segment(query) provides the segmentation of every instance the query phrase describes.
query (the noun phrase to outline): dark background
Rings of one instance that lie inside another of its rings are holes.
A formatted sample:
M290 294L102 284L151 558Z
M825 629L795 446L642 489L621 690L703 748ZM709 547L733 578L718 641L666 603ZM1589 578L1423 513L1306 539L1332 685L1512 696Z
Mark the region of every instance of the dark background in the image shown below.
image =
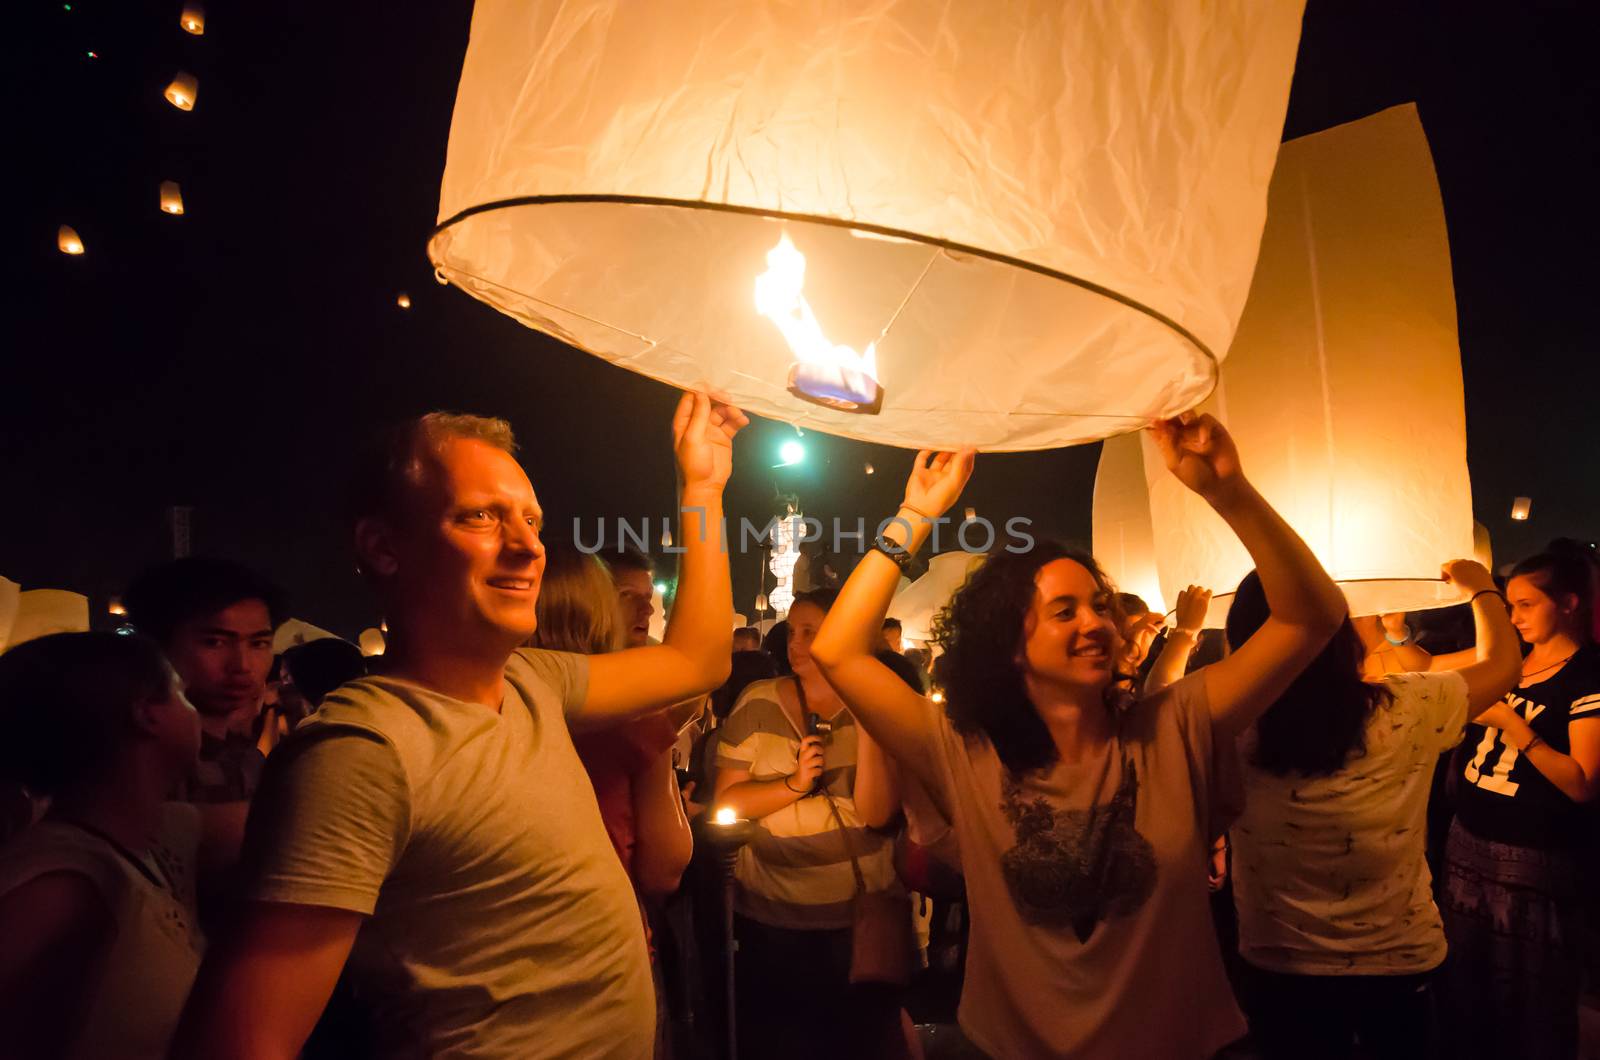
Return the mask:
M664 387L561 345L434 281L425 256L470 17L470 4L209 3L203 38L178 28L181 0L30 3L10 11L12 218L8 224L0 572L28 587L64 587L90 594L96 619L137 568L171 554L166 507L192 504L194 551L240 558L270 572L291 590L296 615L349 636L378 619L350 561L339 507L345 454L377 424L436 406L504 416L517 428L529 473L554 524L669 511L672 477L666 431L675 396ZM1559 534L1592 539L1600 529L1600 436L1595 429L1596 28L1587 3L1467 4L1310 0L1285 130L1289 139L1415 99L1434 152L1452 240L1476 511L1504 562ZM907 454L807 432L805 465L772 471L789 426L758 420L740 445L729 513L765 520L775 490L799 492L808 515L878 518L898 500ZM1097 446L983 459L965 502L995 520L1026 515L1040 531L1086 540ZM168 106L160 92L178 68L199 76L198 106L188 114ZM749 611L759 558L735 557L737 608ZM157 184L179 181L187 213L178 219L157 211ZM73 259L54 249L59 224L76 227L89 252ZM1507 518L1514 494L1534 497L1533 520L1517 525Z

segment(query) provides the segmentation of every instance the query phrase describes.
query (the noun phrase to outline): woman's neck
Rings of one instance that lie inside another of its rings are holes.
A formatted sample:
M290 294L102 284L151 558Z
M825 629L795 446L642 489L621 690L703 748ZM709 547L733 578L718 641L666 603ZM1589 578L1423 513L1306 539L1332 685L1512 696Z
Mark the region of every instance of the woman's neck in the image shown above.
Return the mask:
M1550 666L1573 655L1580 648L1577 639L1566 632L1560 632L1551 636L1548 640L1533 644L1524 663L1524 672L1533 671L1545 666Z
M59 795L52 803L49 815L66 821L80 823L107 835L134 853L142 854L156 842L160 828L163 804L172 784L156 763L146 760L125 763L110 776L83 790Z
M1029 698L1049 732L1062 762L1074 763L1095 755L1109 742L1112 735L1112 722L1101 691L1077 688L1063 689L1030 680L1026 684Z
M806 671L796 670L794 676L797 683L803 685L805 707L809 710L825 718L830 718L843 709L844 704L832 687L820 673L813 668Z

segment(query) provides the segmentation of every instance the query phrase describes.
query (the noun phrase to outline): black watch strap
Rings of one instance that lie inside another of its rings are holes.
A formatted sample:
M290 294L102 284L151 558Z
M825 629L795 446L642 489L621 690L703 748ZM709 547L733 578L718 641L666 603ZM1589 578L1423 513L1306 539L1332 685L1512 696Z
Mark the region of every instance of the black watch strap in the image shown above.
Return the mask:
M886 556L896 563L902 572L908 571L911 563L911 552L906 548L880 534L873 541L872 548Z

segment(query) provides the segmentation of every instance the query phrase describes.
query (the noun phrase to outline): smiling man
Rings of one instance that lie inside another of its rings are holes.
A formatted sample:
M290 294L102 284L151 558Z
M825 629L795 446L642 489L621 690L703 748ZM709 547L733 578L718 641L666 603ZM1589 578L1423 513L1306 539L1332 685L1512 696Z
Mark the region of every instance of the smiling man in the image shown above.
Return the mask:
M358 991L371 1005L377 1055L641 1057L652 1052L654 1007L646 946L633 889L609 841L568 731L569 722L606 723L639 716L718 686L729 670L731 591L720 527L733 435L747 422L739 411L691 393L681 400L673 424L686 548L676 609L662 644L591 657L519 648L536 628L535 604L543 571L542 512L504 421L436 413L412 421L391 436L358 481L355 535L361 565L381 599L391 632L383 671L338 689L271 757L248 827L245 855L247 904L237 931L208 954L180 1030L178 1056L290 1057L299 1051L347 960Z
M182 793L188 801L205 804L244 802L255 792L264 760L249 727L261 709L273 658L273 631L284 615L281 594L275 586L248 568L226 560L192 557L166 563L141 574L125 593L130 623L159 643L184 684L186 696L199 712L202 728L202 748L195 772Z

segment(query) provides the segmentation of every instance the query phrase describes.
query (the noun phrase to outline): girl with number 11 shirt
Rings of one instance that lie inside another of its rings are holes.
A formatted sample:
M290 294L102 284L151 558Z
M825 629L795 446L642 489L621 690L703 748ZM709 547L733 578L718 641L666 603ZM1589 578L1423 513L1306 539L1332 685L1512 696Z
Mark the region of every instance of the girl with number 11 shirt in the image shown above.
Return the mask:
M1472 724L1457 754L1457 818L1449 833L1440 904L1450 951L1446 985L1451 1011L1445 1027L1460 1040L1454 1055L1570 1058L1577 1055L1577 1010L1581 976L1579 848L1593 833L1593 808L1584 806L1600 793L1600 647L1595 646L1595 564L1587 549L1561 543L1515 566L1505 593L1518 634L1529 647L1518 687Z

